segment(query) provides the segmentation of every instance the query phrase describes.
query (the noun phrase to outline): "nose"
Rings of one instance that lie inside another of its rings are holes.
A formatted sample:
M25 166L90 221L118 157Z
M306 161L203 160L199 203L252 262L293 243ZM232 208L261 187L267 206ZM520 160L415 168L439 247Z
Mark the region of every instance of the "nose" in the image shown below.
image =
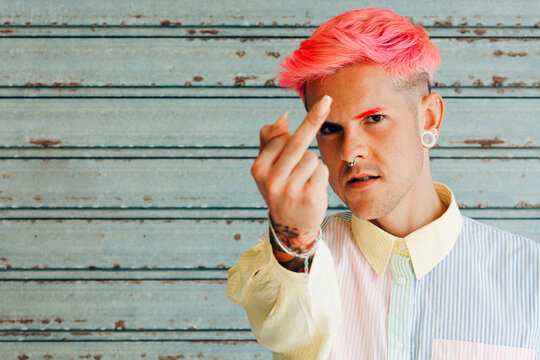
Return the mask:
M360 159L358 158L364 159L367 157L368 153L365 139L361 133L354 133L350 131L344 131L341 147L340 158L351 166L357 161Z

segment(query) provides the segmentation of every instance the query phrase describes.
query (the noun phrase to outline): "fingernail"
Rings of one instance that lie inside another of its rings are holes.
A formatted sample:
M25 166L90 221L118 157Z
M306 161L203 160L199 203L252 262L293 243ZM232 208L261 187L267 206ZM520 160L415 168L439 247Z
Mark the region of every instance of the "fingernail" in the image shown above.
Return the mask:
M323 116L327 113L329 109L333 99L330 96L326 95L321 99L321 100L316 110L316 112L319 116Z
M284 120L288 118L289 112L287 111L278 118L274 125L274 128L277 128Z

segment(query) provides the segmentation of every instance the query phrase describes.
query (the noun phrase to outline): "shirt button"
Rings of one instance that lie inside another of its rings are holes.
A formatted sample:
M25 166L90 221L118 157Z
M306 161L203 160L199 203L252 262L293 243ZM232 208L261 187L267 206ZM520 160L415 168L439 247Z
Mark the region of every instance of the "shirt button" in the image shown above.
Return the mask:
M406 279L403 277L398 277L396 280L399 285L403 285L406 284Z
M396 340L395 346L397 350L402 350L404 346L403 342L398 340L397 342Z
M406 244L404 243L399 243L398 246L399 249L403 251L406 250Z

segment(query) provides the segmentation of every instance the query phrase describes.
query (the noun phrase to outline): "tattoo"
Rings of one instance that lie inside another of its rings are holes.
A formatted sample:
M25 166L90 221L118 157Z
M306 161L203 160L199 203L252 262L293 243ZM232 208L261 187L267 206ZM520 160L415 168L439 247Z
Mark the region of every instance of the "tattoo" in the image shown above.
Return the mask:
M307 252L311 249L315 242L317 234L307 232L300 235L297 228L291 228L288 226L280 224L273 224L274 230L282 243L294 252L299 254ZM271 231L269 231L270 242L273 248L274 255L280 264L287 269L294 272L304 272L304 260L300 258L294 257L282 251L280 246L277 243ZM313 260L313 254L308 260L308 267L310 267Z
M316 234L311 233L307 232L300 235L297 228L290 228L289 226L275 223L273 226L277 236L278 236L282 243L294 252L299 254L307 252L310 250L316 239Z

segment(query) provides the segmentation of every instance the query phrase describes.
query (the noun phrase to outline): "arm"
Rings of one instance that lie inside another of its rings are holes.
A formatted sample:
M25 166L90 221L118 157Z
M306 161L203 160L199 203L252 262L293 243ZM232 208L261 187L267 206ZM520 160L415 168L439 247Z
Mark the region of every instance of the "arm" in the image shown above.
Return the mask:
M237 265L230 269L227 290L228 299L245 309L254 335L261 344L279 355L281 359L327 359L341 320L339 291L331 254L324 241L319 241L308 275L303 273L304 265L303 260L282 252L271 245L270 237L267 233L261 242L243 254ZM288 135L289 124L285 113L272 125L265 125L261 130L261 144L259 154L251 170L260 192L268 206L270 218L275 228L277 237L294 253L304 253L311 249L327 209L328 168L320 162L317 156L307 150L323 122L328 115L331 99L326 97L315 105L293 135ZM276 238L271 242L276 246Z
M307 281L304 274L290 271L281 266L272 254L272 250L267 233L259 243L244 253L236 265L229 270L227 288L227 298L245 309L253 333L260 344L279 355L281 359L327 359L341 320L341 311L339 291L332 256L324 241L319 243Z

